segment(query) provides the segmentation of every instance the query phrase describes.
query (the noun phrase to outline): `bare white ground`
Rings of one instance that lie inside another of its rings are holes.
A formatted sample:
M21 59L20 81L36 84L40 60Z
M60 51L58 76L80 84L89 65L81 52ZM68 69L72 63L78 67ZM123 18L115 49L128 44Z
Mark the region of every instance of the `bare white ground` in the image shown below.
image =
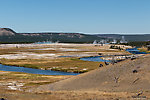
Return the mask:
M29 53L20 53L16 54L12 54L0 55L0 59L4 58L7 59L23 59L27 58L34 59L47 58L56 57L56 54L43 54Z

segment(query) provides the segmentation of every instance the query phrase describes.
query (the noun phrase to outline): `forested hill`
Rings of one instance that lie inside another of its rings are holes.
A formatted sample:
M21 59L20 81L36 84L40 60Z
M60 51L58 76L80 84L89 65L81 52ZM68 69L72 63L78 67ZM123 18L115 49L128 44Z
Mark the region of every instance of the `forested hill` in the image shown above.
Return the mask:
M30 43L44 41L50 41L55 42L57 41L65 43L91 43L95 40L99 41L103 39L104 39L106 38L102 38L98 36L92 35L83 34L79 33L56 33L52 32L38 33L17 33L12 30L8 28L1 28L0 30L0 34L2 32L4 33L0 35L0 43Z
M107 38L112 39L110 38L117 39L121 39L123 35L126 40L131 42L136 41L150 41L150 34L98 34L96 35L104 38Z
M91 43L95 40L100 41L103 39L105 39L109 41L110 40L112 41L113 39L120 40L124 35L125 40L129 41L127 42L138 41L149 41L150 39L150 34L146 34L132 35L127 35L123 34L125 35L119 34L90 34L72 33L55 32L36 33L17 33L11 29L9 28L0 28L0 43L31 43L35 42L50 41L54 42L58 41L62 43Z

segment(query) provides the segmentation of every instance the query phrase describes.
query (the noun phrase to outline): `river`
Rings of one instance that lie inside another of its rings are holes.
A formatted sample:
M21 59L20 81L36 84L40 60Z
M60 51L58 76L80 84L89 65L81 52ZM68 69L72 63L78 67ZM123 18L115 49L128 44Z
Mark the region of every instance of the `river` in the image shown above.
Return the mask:
M0 70L3 71L8 71L17 72L21 72L35 74L49 75L78 75L78 73L64 72L58 71L44 70L29 68L22 67L10 66L0 64Z

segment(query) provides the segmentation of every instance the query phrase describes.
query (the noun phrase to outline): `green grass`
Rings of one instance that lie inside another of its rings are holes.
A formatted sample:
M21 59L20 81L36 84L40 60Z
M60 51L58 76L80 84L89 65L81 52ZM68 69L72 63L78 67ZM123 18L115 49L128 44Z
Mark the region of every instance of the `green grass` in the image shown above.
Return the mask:
M32 86L35 85L33 86L39 85L43 85L52 83L54 82L41 82L35 83L31 82L24 85L27 86Z
M147 48L141 48L137 49L141 51L139 52L143 52L150 53L150 51L147 50Z
M20 66L30 68L39 69L40 67L40 66L29 64L24 64Z
M70 60L75 61L80 61L80 59L78 58L70 58Z

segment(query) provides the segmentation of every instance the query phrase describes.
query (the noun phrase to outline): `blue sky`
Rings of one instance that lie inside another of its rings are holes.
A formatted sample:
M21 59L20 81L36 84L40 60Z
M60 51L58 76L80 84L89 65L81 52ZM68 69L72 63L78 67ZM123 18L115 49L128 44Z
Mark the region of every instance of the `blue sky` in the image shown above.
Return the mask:
M150 33L150 0L0 0L0 27L8 27L13 29L17 32L72 32L95 33Z

